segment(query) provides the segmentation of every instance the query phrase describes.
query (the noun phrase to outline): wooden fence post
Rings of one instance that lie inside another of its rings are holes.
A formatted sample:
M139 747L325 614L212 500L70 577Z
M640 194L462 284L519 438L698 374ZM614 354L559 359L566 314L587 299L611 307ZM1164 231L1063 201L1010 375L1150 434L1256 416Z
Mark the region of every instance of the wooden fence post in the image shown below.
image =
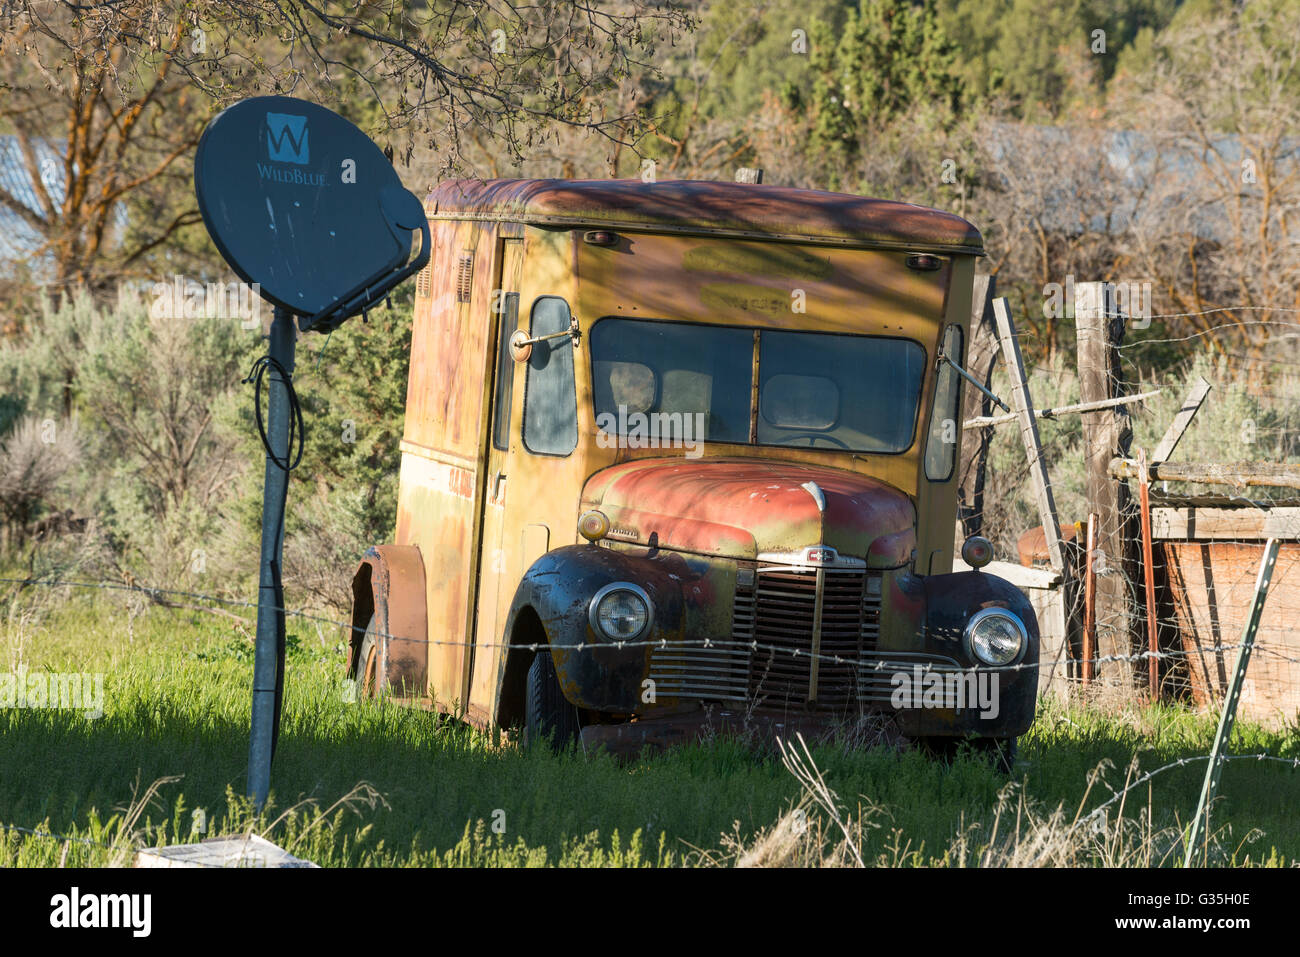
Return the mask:
M1037 424L1037 419L1028 384L1028 378L1017 335L1006 299L998 298L993 301L996 326L1001 349L1011 381L1011 396L1027 457L1030 483L1041 522L1050 563L1059 576L1057 587L1064 618L1058 644L1047 675L1047 685L1051 685L1059 667L1063 669L1073 633L1077 632L1074 607L1077 594L1077 548L1064 544L1060 532L1060 525ZM1042 653L1052 654L1044 644Z
M1011 380L1012 405L1017 415L1028 461L1030 482L1045 535L1045 542L1053 569L1066 581L1072 576L1072 565L1067 562L1060 532L1060 526L1046 466L1018 339L1006 299L1000 297L993 302L1001 349Z
M1150 458L1150 464L1154 466L1165 462L1169 459L1194 418L1212 387L1210 383L1201 376L1197 376L1179 411L1168 427L1164 435Z
M1115 457L1128 458L1132 435L1129 416L1123 405L1082 414L1088 509L1097 516L1094 563L1096 654L1100 657L1131 655L1133 650L1129 573L1136 565L1129 553L1134 542L1131 497L1127 484L1110 476L1110 461ZM1108 400L1123 395L1119 351L1126 320L1117 314L1113 285L1103 282L1085 282L1075 284L1075 315L1081 400L1085 402ZM1097 683L1121 690L1130 698L1135 692L1132 661L1100 662L1093 670Z

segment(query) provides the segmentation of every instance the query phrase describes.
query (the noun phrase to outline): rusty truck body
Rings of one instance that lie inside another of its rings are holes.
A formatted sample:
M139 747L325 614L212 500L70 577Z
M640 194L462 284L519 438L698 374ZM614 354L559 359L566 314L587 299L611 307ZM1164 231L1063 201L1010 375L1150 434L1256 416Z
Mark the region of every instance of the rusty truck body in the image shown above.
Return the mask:
M865 713L892 714L908 736L1008 742L1028 729L1036 706L1038 635L1032 609L1016 587L980 571L952 573L962 392L957 372L966 342L979 231L956 215L899 203L810 190L713 182L501 180L443 182L425 201L434 243L430 265L417 281L395 541L370 549L355 577L349 668L366 692L409 697L473 723L607 745L670 740L716 718L818 725ZM993 707L898 698L900 684L930 674L995 676L998 698Z

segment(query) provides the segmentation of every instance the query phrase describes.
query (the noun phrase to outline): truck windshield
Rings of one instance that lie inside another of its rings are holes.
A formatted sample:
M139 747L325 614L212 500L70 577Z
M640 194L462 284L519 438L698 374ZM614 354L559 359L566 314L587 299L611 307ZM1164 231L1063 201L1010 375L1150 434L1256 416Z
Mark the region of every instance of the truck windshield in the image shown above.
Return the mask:
M682 438L707 441L822 448L875 453L900 453L912 445L925 367L925 350L915 341L897 338L767 330L612 317L599 320L589 333L597 425L608 434L633 435L640 429L664 439ZM755 390L755 352L758 358Z

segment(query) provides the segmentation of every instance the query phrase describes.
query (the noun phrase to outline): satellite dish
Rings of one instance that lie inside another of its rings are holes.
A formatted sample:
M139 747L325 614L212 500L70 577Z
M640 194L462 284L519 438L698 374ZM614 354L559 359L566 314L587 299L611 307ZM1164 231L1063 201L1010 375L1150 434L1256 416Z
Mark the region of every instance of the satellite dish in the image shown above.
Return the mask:
M393 287L423 267L429 259L430 237L424 210L416 196L404 188L389 159L359 128L330 110L297 98L271 96L246 99L221 112L207 127L197 147L194 179L200 214L216 246L235 273L246 282L259 284L263 299L296 316L301 330L327 331L383 299ZM421 230L422 242L417 258L409 264L413 231Z
M285 610L280 570L289 474L301 458L303 421L292 380L296 344L295 315L300 331L327 331L385 298L392 288L428 263L431 233L420 201L403 187L389 159L354 124L315 104L289 97L259 97L238 102L214 118L201 137L195 157L195 189L202 218L216 246L235 273L275 306L266 355L254 364L255 413L266 454L262 520L262 541L250 735L248 788L257 808L263 807L270 789L270 770L278 736L284 680ZM264 422L260 404L262 377L269 372L268 413ZM413 230L423 236L418 256L410 263ZM291 457L296 432L299 456Z

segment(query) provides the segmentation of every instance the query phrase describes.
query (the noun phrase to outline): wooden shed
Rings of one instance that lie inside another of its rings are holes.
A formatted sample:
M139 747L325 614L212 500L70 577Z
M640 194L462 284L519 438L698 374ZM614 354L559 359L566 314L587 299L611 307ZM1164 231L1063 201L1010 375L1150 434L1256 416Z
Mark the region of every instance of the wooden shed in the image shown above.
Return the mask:
M1238 717L1276 728L1295 723L1300 715L1300 507L1234 503L1226 500L1212 504L1167 504L1151 509L1152 537L1157 550L1157 563L1164 565L1164 605L1171 611L1173 630L1166 650L1183 652L1184 668L1169 669L1171 676L1183 675L1196 704L1207 709L1219 709L1233 672L1266 540L1275 537L1282 542L1238 709Z

